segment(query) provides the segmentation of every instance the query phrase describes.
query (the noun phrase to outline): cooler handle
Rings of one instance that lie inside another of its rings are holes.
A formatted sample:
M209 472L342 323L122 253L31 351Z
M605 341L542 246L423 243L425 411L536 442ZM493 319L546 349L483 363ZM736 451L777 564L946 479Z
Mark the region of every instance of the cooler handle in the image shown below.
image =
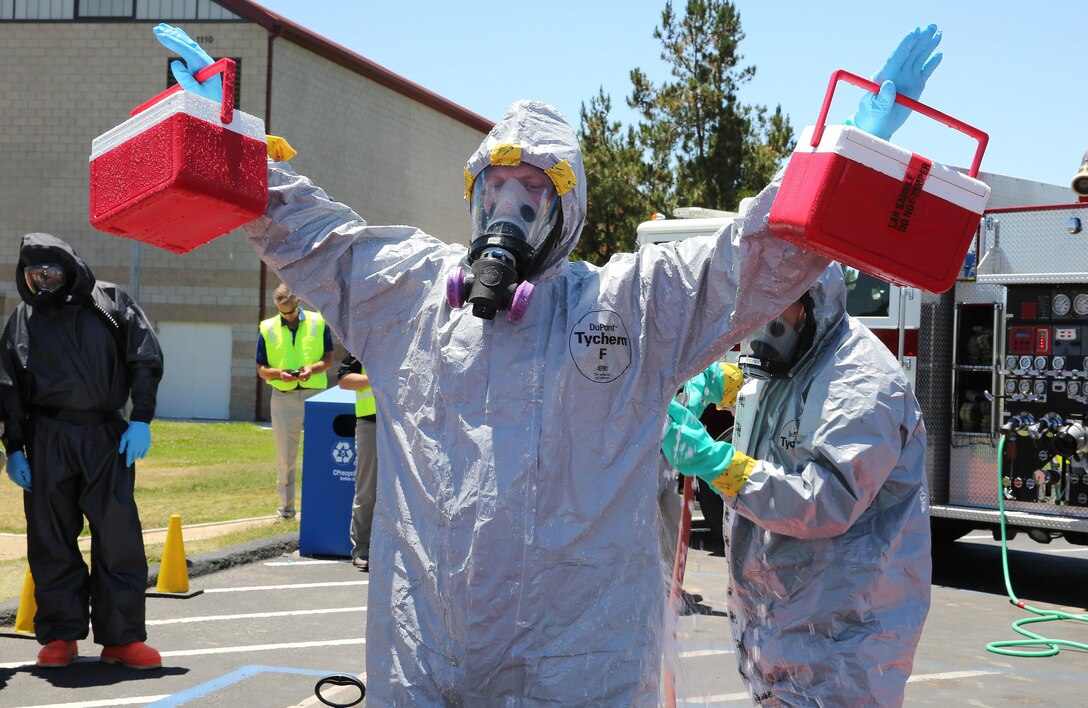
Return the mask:
M232 59L224 57L205 67L194 74L195 79L202 82L218 73L223 73L223 94L221 104L220 118L222 123L227 124L231 123L233 118L236 65ZM183 90L180 84L176 84L132 110L130 117L134 116L178 91Z
M961 121L897 92L895 98L896 102L912 110L927 116L976 140L978 144L968 175L974 179L977 175L983 154L988 142L988 134ZM832 74L820 113L817 119L811 142L812 147L818 146L822 136L834 91L838 82L842 80L877 94L881 88L878 84L842 69L839 69Z

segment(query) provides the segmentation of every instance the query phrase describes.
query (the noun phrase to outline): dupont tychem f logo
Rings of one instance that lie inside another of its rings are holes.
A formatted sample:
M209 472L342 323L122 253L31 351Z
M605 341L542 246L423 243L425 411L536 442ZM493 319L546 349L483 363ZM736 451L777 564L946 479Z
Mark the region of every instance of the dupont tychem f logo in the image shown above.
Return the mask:
M354 450L350 442L342 441L338 441L333 447L331 451L332 458L336 463L344 465L350 464L353 460L354 456Z
M572 328L569 338L569 347L573 361L583 376L595 383L609 383L624 373L631 364L632 356L632 345L624 323L618 314L609 310L595 310L582 317Z

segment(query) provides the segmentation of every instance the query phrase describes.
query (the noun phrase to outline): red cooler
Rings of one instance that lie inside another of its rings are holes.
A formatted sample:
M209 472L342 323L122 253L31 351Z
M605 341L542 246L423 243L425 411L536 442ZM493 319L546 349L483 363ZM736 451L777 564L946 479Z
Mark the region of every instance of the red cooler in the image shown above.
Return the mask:
M833 73L816 127L805 128L789 163L769 217L769 227L775 235L862 271L900 285L914 286L937 293L950 289L959 273L989 197L989 186L975 178L989 137L980 131L904 96L897 96L897 102L963 132L979 142L968 176L851 126L824 126L836 83L841 79L876 92L880 86L842 70Z
M99 230L131 238L177 253L187 252L262 215L267 202L266 141L263 120L234 109L234 62L223 58L196 74L201 81L216 73L223 72L224 97L221 104L175 86L134 110L130 119L94 140L90 160L90 222Z

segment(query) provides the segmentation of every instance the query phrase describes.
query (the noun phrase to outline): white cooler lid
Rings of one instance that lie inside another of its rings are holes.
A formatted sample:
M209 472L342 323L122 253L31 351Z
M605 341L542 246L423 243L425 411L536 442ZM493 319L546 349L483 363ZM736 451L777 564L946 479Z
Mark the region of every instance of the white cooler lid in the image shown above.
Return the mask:
M179 113L184 113L240 134L263 142L265 138L264 120L234 109L232 122L226 125L220 121L221 104L187 90L179 90L98 137L92 141L91 161L146 130Z
M835 153L898 180L902 180L905 175L913 153L892 143L874 136L856 127L843 125L827 125L818 147L813 148L810 144L815 127L807 126L798 139L795 153ZM986 206L990 190L987 184L934 161L929 175L924 183L923 192L928 193L975 213L981 214Z

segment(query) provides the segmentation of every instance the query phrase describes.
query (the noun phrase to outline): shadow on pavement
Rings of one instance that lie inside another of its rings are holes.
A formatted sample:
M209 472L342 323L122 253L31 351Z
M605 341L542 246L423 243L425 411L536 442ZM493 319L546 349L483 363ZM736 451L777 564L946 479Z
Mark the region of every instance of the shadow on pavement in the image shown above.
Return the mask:
M29 666L22 669L58 688L80 688L110 686L117 684L130 684L135 681L160 679L165 676L175 676L189 673L189 668L173 666L164 666L159 669L138 670L101 662L95 657L83 657L64 668L43 669L33 666Z
M1076 608L1088 607L1084 588L1088 586L1088 559L1053 555L1011 549L1008 553L1010 575L1013 591L1019 599L1032 603L1044 603ZM948 587L987 593L1007 598L1002 566L1001 549L997 546L959 541L933 547L933 584Z

